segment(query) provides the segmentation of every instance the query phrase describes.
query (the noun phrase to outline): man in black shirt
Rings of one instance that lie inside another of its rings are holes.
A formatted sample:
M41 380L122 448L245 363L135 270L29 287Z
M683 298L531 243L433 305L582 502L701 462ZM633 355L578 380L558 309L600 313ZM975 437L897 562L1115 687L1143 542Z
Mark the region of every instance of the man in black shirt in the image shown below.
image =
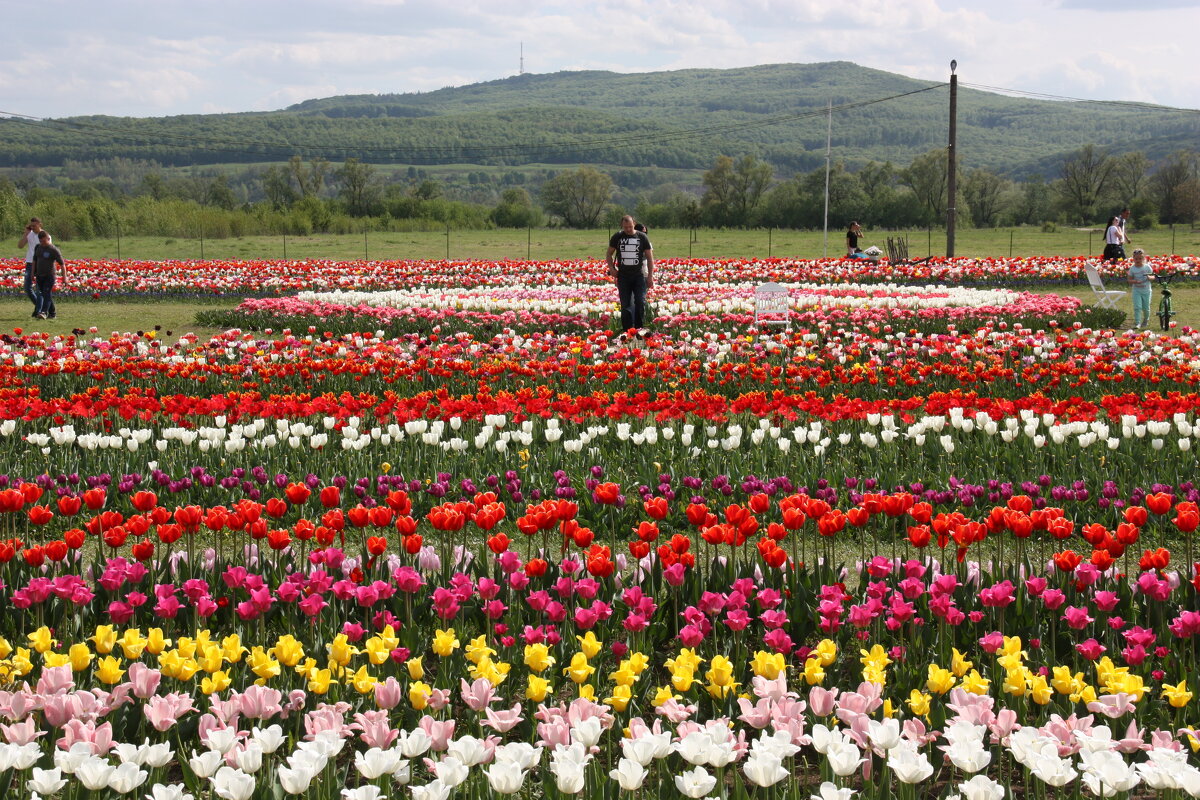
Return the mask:
M35 314L37 319L47 319L48 314L54 309L53 292L56 280L55 269L56 264L61 268L63 281L67 278L65 262L58 248L51 244L49 233L42 231L38 234L39 242L33 253L33 273L37 286L37 297L38 303Z
M611 237L606 255L609 273L616 283L621 307L622 331L639 330L643 327L646 291L653 288L653 263L652 246L646 234L635 230L635 222L632 216L627 215L621 219L621 231Z

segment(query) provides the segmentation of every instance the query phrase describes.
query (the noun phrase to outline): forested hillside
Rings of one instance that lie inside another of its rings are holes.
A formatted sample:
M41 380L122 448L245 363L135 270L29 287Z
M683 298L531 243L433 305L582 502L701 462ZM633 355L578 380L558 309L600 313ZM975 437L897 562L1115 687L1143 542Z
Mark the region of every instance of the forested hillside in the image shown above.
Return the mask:
M477 164L487 166L596 163L617 166L707 169L720 153L755 155L783 175L810 170L824 161L827 102L834 103L833 156L853 167L873 161L903 163L946 142L948 88L844 62L628 74L577 72L522 76L426 93L338 97L312 100L275 112L145 118L82 117L37 122L0 119L0 167L41 167L115 158L150 160L166 166L283 162L293 155L384 164ZM1118 153L1139 150L1155 161L1200 139L1200 115L1141 107L1020 99L964 88L959 98L959 145L961 163L1015 177L1051 172L1063 155L1089 143Z

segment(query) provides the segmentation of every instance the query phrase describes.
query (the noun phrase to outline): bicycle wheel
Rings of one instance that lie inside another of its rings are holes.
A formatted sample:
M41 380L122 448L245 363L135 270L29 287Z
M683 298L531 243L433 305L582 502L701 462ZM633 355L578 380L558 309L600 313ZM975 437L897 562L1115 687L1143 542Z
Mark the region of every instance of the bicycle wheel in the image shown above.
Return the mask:
M1173 315L1171 297L1165 296L1160 301L1158 315L1161 327L1164 332L1168 331L1170 326L1170 320Z

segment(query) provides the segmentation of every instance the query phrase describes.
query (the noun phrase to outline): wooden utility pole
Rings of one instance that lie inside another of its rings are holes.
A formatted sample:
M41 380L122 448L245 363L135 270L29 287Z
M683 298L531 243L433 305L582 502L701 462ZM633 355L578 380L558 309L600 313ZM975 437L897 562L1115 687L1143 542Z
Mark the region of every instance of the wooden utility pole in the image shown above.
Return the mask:
M957 76L955 72L957 64L956 60L951 60L950 65L951 70L950 85L949 129L948 164L947 187L948 194L947 203L947 231L946 258L954 258L955 251L956 195L956 125L957 103Z

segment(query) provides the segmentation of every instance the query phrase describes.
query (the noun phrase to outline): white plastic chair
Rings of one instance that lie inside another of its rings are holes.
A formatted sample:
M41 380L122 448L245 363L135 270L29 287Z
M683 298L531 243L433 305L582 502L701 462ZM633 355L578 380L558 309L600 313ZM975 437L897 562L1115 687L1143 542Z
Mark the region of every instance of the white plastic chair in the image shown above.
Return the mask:
M777 283L771 282L757 286L754 293L755 309L754 323L755 327L767 325L781 325L790 330L790 294L787 288Z
M1116 300L1124 296L1127 292L1115 290L1106 290L1104 286L1100 275L1096 267L1092 264L1085 264L1085 270L1090 286L1096 298L1096 304L1098 308L1116 309Z

